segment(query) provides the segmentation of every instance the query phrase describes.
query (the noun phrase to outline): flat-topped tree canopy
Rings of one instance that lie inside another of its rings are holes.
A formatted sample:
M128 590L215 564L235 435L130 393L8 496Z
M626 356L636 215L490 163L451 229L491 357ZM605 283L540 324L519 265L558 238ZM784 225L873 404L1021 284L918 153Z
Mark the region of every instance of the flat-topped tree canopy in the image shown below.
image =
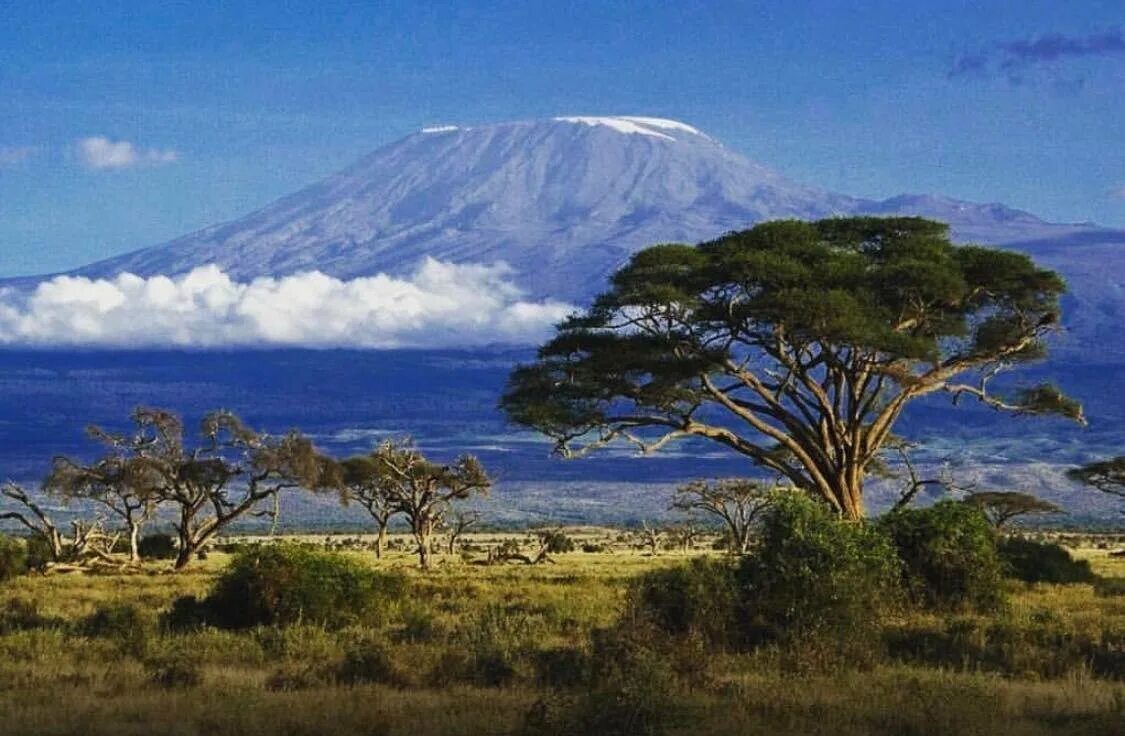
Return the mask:
M988 391L989 380L1004 368L1044 357L1044 338L1059 323L1063 279L1019 253L950 243L946 225L917 217L893 218L854 217L810 221L772 221L695 246L676 244L658 245L639 252L613 276L610 288L585 311L560 324L556 336L540 348L537 361L516 368L500 404L511 419L555 438L557 451L569 457L622 439L649 453L677 438L697 437L719 442L829 502L841 515L862 517L865 473L889 440L893 425L909 401L935 392L973 398L995 408L1022 414L1058 414L1083 422L1081 406L1048 384L1003 397Z

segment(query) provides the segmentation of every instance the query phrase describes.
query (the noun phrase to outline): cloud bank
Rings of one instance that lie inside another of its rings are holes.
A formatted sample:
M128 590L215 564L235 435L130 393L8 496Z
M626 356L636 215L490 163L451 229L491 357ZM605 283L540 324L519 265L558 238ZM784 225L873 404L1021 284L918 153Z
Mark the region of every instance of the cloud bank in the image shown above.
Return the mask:
M1125 57L1125 28L1112 28L1105 31L1084 36L1070 36L1056 33L1009 41L996 42L979 51L958 56L948 73L949 78L1001 75L1014 85L1024 84L1035 69L1051 69L1068 60L1084 58ZM1081 86L1081 80L1061 80L1071 85Z
M531 302L523 300L521 290L510 281L510 269L504 265L457 265L427 258L408 279L379 275L343 281L315 271L279 278L260 278L247 283L237 283L215 265L200 267L183 276L143 278L126 272L110 280L62 276L40 283L33 291L0 290L0 344L43 346L154 347L290 346L391 348L396 347L467 347L493 343L534 344L548 335L552 325L574 310L570 305L555 301Z
M78 154L83 165L91 169L100 170L128 168L143 165L161 165L173 163L178 160L178 153L173 150L146 149L142 151L129 141L114 141L102 136L92 136L78 141Z

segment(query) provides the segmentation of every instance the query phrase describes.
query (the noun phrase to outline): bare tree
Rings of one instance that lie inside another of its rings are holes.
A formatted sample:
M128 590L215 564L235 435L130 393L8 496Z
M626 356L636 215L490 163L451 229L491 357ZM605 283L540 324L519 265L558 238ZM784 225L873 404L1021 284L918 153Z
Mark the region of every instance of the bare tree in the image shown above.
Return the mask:
M33 535L45 540L53 563L66 563L85 564L94 559L114 563L111 553L119 537L104 533L100 518L89 521L75 520L71 522L71 536L65 536L43 508L22 488L9 481L0 491L0 495L19 506L22 510L0 512L0 521L13 521L21 525Z
M1054 504L1029 494L1017 492L975 492L963 499L965 503L978 509L985 514L997 529L1001 529L1011 520L1022 516L1037 515L1048 515L1065 513L1061 508Z
M480 513L475 511L456 511L450 514L446 522L446 526L448 534L448 553L451 557L455 552L457 543L470 528L479 524L482 518Z
M659 552L660 544L665 536L665 530L657 527L650 527L647 521L642 521L641 529L638 532L641 546L649 549L651 555L656 556Z
M154 514L159 501L160 478L145 457L130 457L121 453L110 437L99 431L91 431L94 437L112 442L110 454L87 466L65 457L54 457L51 471L44 483L44 489L69 501L76 499L92 502L106 509L120 519L125 528L129 546L129 562L140 562L139 543L141 528Z
M704 535L705 529L692 521L690 520L685 522L677 524L669 528L667 532L670 541L674 544L684 553L688 552L692 547L697 539Z
M408 440L383 442L371 455L378 466L380 482L395 511L403 514L407 519L414 537L421 567L427 570L431 565L432 538L453 503L488 491L492 482L477 459L470 455L463 455L452 464L444 465L430 461Z
M736 554L745 553L749 547L753 521L770 505L772 498L772 489L761 482L748 479L731 478L708 482L700 480L683 485L676 490L671 508L687 512L701 512L719 518L726 527L731 540L730 550Z

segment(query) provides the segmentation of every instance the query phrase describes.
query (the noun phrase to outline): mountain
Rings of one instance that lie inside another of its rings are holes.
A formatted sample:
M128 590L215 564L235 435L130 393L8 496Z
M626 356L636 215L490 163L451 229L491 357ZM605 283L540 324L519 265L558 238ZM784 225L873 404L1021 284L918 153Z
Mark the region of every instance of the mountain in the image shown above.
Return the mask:
M1061 272L1072 285L1068 315L1072 344L1095 344L1114 354L1125 352L1117 328L1125 314L1125 233L1088 224L1054 224L1001 204L976 204L933 195L903 195L880 201L852 197L795 182L731 150L695 128L673 120L639 117L566 117L547 120L426 129L377 150L341 172L232 222L216 225L170 242L79 268L73 273L99 278L127 271L144 276L181 273L212 262L239 280L317 270L340 278L409 272L426 256L456 262L507 262L517 282L533 298L553 297L580 303L602 289L606 277L638 249L657 242L694 242L773 218L819 218L836 214L923 215L950 223L955 239L1018 248Z

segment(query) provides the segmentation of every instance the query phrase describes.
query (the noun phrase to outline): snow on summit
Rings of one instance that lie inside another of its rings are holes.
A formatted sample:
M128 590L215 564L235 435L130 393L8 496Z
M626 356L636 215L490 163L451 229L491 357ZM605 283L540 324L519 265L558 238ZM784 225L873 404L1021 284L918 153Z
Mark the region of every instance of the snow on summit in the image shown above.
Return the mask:
M674 120L650 117L630 116L601 117L595 116L564 116L555 118L556 121L563 122L578 123L593 126L605 126L622 133L644 135L672 140L676 140L673 136L663 131L676 131L685 132L699 136L704 135L697 129L684 123Z

